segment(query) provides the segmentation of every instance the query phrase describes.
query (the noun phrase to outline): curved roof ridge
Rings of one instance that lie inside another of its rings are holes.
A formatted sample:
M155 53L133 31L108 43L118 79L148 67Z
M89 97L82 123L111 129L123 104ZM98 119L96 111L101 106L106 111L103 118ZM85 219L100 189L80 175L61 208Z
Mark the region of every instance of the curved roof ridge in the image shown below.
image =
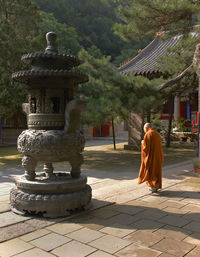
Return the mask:
M156 36L147 46L140 51L137 55L132 58L133 59L128 60L128 62L125 61L125 64L123 64L117 69L125 68L123 67L127 65L135 59L142 54L142 52L152 44L153 44L153 43L157 38Z
M119 72L123 74L133 73L135 75L152 73L157 72L161 73L162 72L160 68L159 67L158 59L166 55L166 50L171 47L173 47L177 45L177 43L182 35L177 35L169 38L163 38L163 36L158 36L153 39L142 51L133 58L119 68L118 69Z

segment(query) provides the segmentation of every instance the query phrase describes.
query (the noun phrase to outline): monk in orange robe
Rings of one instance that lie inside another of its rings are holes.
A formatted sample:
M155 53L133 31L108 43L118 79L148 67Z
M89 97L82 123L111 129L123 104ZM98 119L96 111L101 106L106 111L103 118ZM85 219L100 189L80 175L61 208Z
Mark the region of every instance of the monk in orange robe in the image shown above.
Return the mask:
M163 152L160 134L154 129L150 123L146 123L144 126L145 135L141 145L141 165L138 180L138 184L140 184L144 182L150 187L152 192L157 192L157 190L162 188L162 166L164 158L163 156Z

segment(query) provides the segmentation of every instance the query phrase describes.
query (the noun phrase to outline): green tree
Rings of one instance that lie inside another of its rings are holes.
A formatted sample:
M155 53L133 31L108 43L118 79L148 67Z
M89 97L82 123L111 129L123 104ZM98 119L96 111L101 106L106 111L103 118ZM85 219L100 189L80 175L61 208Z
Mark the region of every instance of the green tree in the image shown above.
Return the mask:
M118 11L118 15L124 22L115 25L116 32L122 37L126 39L131 39L135 38L140 39L150 35L160 30L168 31L168 35L183 35L184 37L188 36L189 32L193 31L198 32L199 26L194 26L199 23L200 5L200 1L196 0L173 0L169 1L165 0L128 0L119 6ZM188 72L191 65L187 68L180 74L176 78L163 84L158 88L162 89L177 82L185 76ZM195 64L193 67L200 76L199 67L200 60L198 51L199 46L197 43L196 52L193 59ZM176 66L175 72L179 73L182 71L177 69L182 67L182 63ZM175 63L171 67L167 66L168 72L171 68L171 73L173 73L173 67ZM184 66L187 62L184 58ZM200 85L199 87L199 93L200 91ZM199 106L200 109L200 103Z
M125 80L124 85L121 85L122 97L122 102L127 111L127 113L130 112L137 112L135 113L141 112L142 109L146 115L147 115L149 111L154 109L159 109L162 104L163 98L162 94L157 89L158 85L159 85L165 80L162 78L149 80L148 78L141 76L135 76L131 74L126 75L128 76L123 76L124 82Z
M150 80L141 76L136 77L130 74L131 75L124 76L118 73L116 69L110 62L110 57L101 56L100 58L96 58L84 50L81 50L79 57L83 62L80 70L89 74L89 82L79 87L77 94L88 102L87 107L83 115L83 121L88 124L93 125L100 125L109 120L119 117L122 119L127 119L130 110L137 112L142 110L147 111L152 108L158 108L160 103L160 94L157 89L157 87L164 79Z
M24 100L26 96L26 86L16 83L12 83L11 74L21 68L21 55L33 49L36 45L34 40L38 33L38 25L40 21L40 17L38 7L30 0L1 0L0 3L0 117L11 116L19 107Z
M126 109L122 103L122 93L121 88L124 83L123 77L119 74L114 66L110 62L110 57L106 57L102 55L95 48L94 55L97 56L98 54L98 58L95 57L88 53L86 50L82 49L79 54L79 57L83 62L82 66L80 67L81 71L88 73L89 77L89 82L79 87L77 94L88 102L87 107L83 114L83 122L87 124L94 125L101 125L108 121L112 121L113 139L114 149L116 149L115 140L114 125L114 121L117 116L118 120L126 115Z
M200 9L200 4L198 0L170 0L172 1L164 0L126 0L124 1L116 0L114 1L122 4L119 6L117 11L118 15L123 22L115 25L115 29L119 35L126 39L131 39L136 38L140 39L145 37L149 35L153 35L161 29L168 30L172 34L176 34L180 33L184 34L190 32L192 28L192 26L198 23L198 17Z
M84 123L92 125L100 125L104 123L109 120L118 116L122 116L126 111L122 105L121 101L122 95L120 88L120 85L124 83L122 76L117 72L115 67L110 63L110 57L103 56L99 58L96 58L89 54L86 50L82 49L79 54L79 58L84 62L80 67L81 71L88 73L89 77L89 82L79 87L77 94L88 102L87 107L83 115Z
M77 55L81 48L81 46L79 43L79 37L74 27L67 26L65 23L61 23L54 17L53 13L48 13L41 11L41 18L42 20L39 26L40 32L39 31L40 37L40 41L43 41L44 45L43 48L47 47L46 46L45 34L50 31L54 31L57 35L57 41L59 48L59 52L62 53Z
M131 45L121 39L115 34L113 30L113 26L118 20L115 13L115 7L118 5L111 0L86 0L82 1L78 0L33 0L37 3L41 10L47 13L52 13L57 21L58 22L69 27L73 27L78 35L79 44L83 46L87 51L94 46L101 50L102 54L111 56L111 61L117 65L119 65L123 58L127 59L133 56L137 50L143 47L142 43L138 41L137 42L133 40Z
M162 70L171 76L179 74L181 70L185 69L192 61L195 46L199 41L199 37L190 34L190 32L198 32L200 26L194 26L199 23L200 7L200 1L196 0L170 0L172 1L164 0L128 0L124 1L116 0L115 2L121 3L118 8L117 11L118 16L123 22L115 24L116 33L126 40L138 39L142 39L154 34L160 30L167 31L167 36L178 35L182 35L182 39L177 47L169 50L174 55L169 58L162 59L160 63Z

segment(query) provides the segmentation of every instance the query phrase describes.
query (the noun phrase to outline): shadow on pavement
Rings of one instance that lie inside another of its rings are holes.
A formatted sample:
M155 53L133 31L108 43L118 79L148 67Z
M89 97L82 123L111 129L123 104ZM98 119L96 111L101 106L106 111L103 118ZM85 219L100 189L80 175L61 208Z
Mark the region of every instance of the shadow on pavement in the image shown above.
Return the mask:
M116 235L121 232L114 229L122 229L133 230L126 234L130 234L134 238L134 242L138 241L137 240L137 236L134 236L135 230L138 230L146 232L152 232L156 235L160 235L170 237L177 240L181 240L185 238L190 235L190 237L195 239L200 240L200 222L199 224L200 216L200 206L195 208L197 212L190 212L188 208L184 207L179 209L179 213L167 211L168 210L160 209L163 203L157 204L157 208L154 203L142 201L134 200L124 205L122 204L117 204L93 211L89 212L88 215L84 215L77 218L73 218L64 222L74 222L92 229L99 230L103 229L102 232L108 232L108 234ZM151 235L149 235L149 241L151 241ZM182 194L187 194L187 192L182 192ZM176 193L173 191L174 194L175 197ZM139 237L138 240L142 240Z

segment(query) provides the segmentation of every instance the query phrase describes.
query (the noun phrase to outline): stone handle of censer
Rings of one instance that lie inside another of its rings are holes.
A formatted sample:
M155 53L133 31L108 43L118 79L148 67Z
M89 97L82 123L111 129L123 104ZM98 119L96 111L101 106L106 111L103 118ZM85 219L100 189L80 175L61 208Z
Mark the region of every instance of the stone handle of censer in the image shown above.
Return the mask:
M79 133L80 131L80 115L81 113L85 108L87 104L87 102L83 100L71 100L67 105L65 111L65 123L64 132L65 130L67 134L72 134Z

